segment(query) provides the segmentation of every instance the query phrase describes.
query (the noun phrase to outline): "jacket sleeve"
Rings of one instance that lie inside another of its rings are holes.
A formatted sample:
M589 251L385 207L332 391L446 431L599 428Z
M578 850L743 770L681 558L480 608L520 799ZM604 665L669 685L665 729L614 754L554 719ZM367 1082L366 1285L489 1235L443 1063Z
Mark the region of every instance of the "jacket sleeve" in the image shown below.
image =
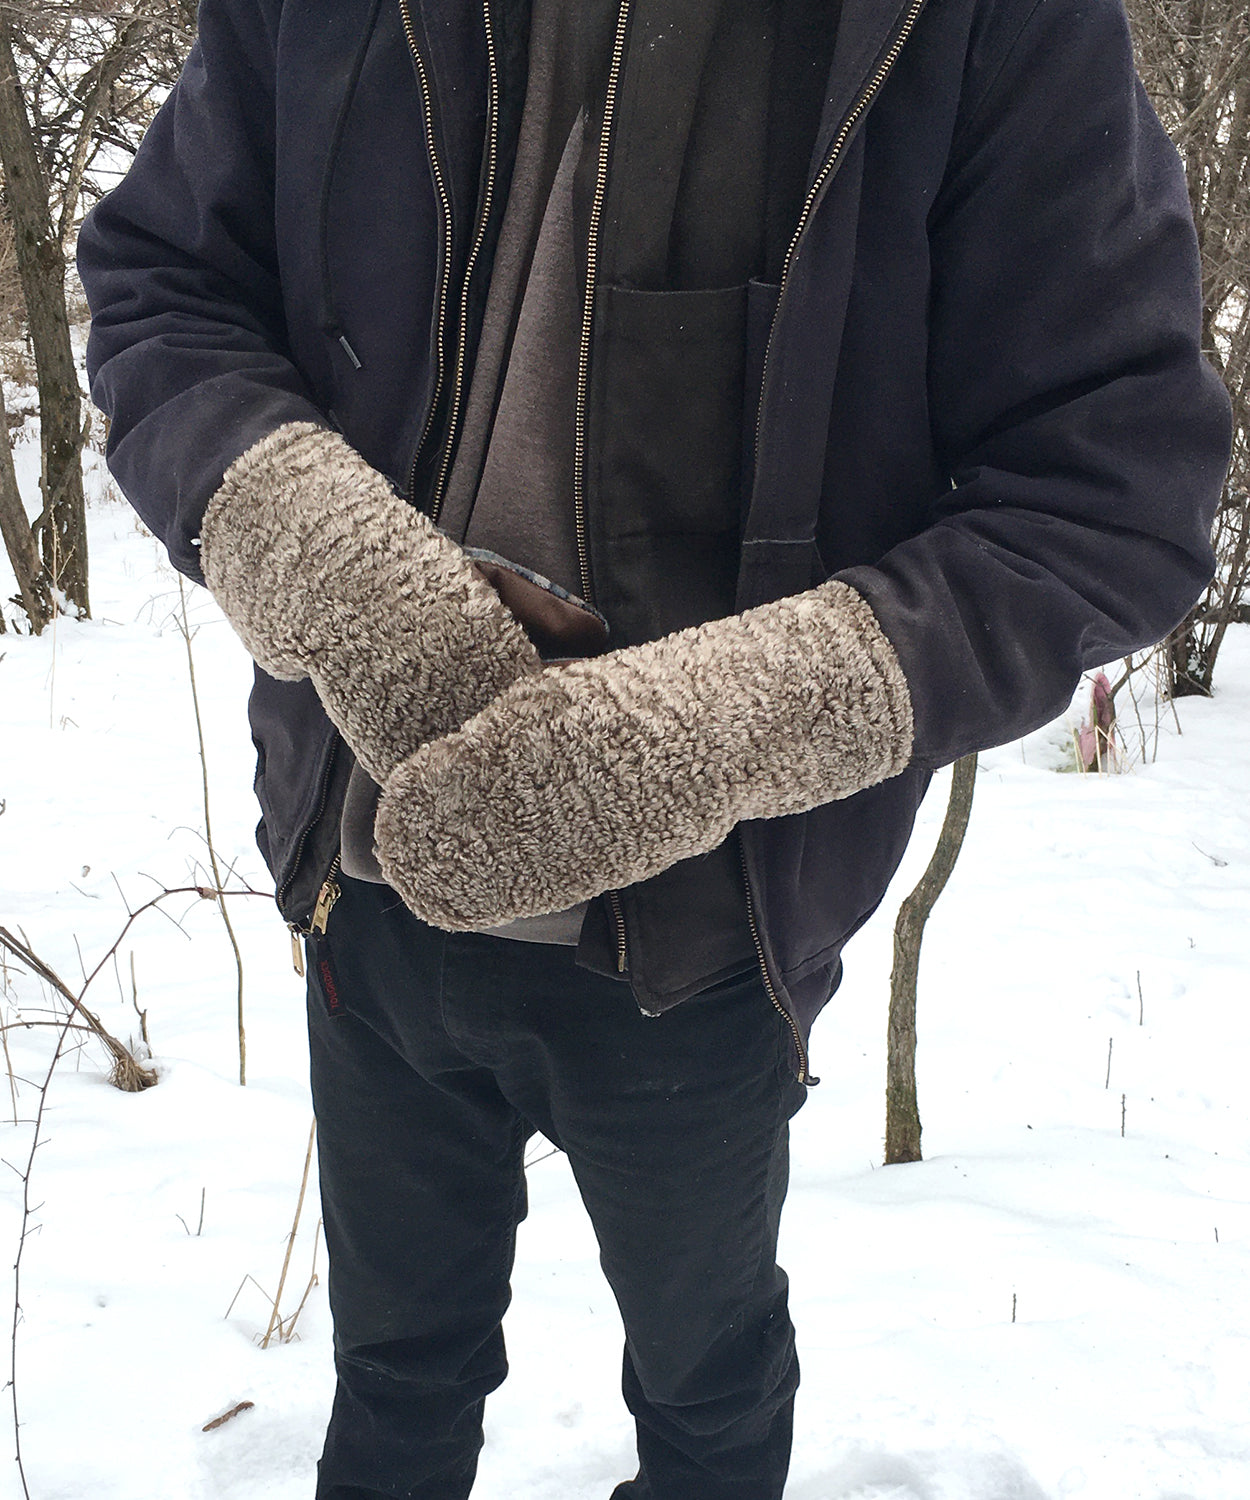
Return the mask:
M933 437L952 486L932 508L927 527L877 562L838 574L868 600L898 655L914 700L916 762L929 768L1027 732L1065 711L1082 671L1157 641L1183 617L1211 576L1210 526L1220 494L1230 443L1228 399L1200 350L1201 290L1195 237L1182 168L1134 74L1129 34L1119 0L1039 0L1012 36L994 44L991 22L972 64L945 180L929 220L932 276L929 373Z
M109 466L127 498L167 547L175 566L202 583L197 542L204 509L232 461L282 424L297 421L328 425L287 354L274 231L274 61L281 0L202 0L197 39L179 81L150 129L125 179L88 215L79 237L78 265L94 318L86 359L93 400L110 417Z

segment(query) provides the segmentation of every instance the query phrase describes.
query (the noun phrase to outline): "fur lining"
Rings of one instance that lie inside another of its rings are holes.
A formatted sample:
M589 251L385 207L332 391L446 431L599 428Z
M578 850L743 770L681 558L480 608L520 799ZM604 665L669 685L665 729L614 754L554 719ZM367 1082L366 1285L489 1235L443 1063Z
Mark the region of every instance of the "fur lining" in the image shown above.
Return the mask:
M365 768L379 782L423 741L458 727L525 672L536 673L542 664L519 624L457 546L403 499L339 435L311 424L288 424L258 443L231 466L209 505L202 527L202 563L208 586L250 653L264 670L281 679L311 678L329 715Z
M910 759L913 731L910 696L898 659L866 602L851 587L838 582L602 658L555 667L517 683L458 732L425 746L396 768L384 791L375 827L382 872L420 918L449 930L476 929L555 910L638 881L719 845L739 821L799 813L897 775Z

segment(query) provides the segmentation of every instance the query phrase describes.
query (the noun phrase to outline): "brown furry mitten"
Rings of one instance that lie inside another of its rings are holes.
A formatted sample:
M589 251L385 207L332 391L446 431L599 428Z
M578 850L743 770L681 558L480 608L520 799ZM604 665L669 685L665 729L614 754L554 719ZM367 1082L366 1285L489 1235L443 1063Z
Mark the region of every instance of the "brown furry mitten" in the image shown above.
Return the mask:
M203 571L210 590L252 656L270 675L289 680L310 677L329 715L365 769L379 782L423 741L457 728L521 675L539 672L542 662L520 625L461 550L402 498L339 435L311 424L289 424L255 445L231 466L206 512L201 534Z
M396 768L384 789L375 828L382 872L418 917L449 930L481 928L556 910L640 880L719 845L739 821L798 813L887 779L907 766L912 744L911 698L896 656L865 600L836 580L814 590L639 646L558 667L518 682L457 732L424 746Z

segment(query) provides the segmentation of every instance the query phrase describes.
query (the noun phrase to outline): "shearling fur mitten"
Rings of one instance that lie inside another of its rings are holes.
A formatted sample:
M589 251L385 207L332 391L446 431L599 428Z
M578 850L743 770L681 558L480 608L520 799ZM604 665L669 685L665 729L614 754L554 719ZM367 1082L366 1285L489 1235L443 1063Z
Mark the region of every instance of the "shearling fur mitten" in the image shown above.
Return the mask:
M396 768L384 789L375 828L382 872L417 916L447 930L472 930L553 911L652 876L678 861L716 848L738 822L801 812L888 779L908 765L913 733L910 695L897 658L865 600L836 580L814 590L632 648L546 670L515 684L457 732L424 746Z
M460 549L411 506L337 434L310 424L288 424L262 440L232 465L208 507L201 532L203 572L210 589L251 655L267 673L289 681L310 677L328 713L366 770L379 782L423 741L457 728L521 675L540 671L541 661L519 623Z

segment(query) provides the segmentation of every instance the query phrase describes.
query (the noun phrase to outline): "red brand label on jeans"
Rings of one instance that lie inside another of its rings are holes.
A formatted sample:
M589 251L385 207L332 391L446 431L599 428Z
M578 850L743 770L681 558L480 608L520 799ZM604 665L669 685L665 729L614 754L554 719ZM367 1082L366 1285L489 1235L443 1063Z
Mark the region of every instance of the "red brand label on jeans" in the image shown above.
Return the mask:
M344 1012L329 958L324 956L319 959L317 967L327 1011L330 1016L337 1016Z

